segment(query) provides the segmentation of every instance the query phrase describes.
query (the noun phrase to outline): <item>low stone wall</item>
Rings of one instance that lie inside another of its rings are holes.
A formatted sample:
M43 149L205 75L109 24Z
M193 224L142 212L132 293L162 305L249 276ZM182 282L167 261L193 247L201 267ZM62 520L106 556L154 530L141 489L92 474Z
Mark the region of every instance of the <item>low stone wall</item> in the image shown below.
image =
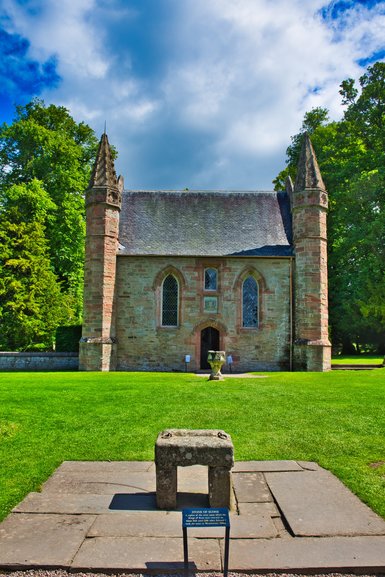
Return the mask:
M0 352L0 371L6 372L7 371L78 371L79 361L78 353L58 352Z

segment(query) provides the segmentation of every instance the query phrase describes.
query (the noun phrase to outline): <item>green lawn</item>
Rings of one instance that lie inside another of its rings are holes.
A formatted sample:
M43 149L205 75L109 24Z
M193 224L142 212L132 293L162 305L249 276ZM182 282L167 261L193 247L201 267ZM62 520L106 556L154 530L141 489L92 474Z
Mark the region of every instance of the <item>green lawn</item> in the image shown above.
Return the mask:
M365 365L368 364L375 364L379 365L383 363L385 357L378 355L359 355L355 356L340 356L332 358L332 365L345 364Z
M266 378L227 379L221 382L211 382L191 374L147 373L0 373L0 519L30 491L37 489L63 460L153 460L153 448L157 433L164 428L222 428L232 435L236 459L292 459L313 460L332 471L368 504L385 518L385 368L369 371L335 371L327 373L268 373Z

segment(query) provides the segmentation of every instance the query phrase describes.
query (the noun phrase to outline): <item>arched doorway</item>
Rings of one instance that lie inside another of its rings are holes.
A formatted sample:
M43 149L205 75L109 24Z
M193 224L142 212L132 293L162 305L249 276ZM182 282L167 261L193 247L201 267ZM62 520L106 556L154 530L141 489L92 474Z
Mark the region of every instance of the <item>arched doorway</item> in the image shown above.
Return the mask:
M201 344L200 367L202 369L210 369L210 366L207 360L208 352L210 350L219 350L220 344L220 334L218 330L210 326L205 328L201 332Z

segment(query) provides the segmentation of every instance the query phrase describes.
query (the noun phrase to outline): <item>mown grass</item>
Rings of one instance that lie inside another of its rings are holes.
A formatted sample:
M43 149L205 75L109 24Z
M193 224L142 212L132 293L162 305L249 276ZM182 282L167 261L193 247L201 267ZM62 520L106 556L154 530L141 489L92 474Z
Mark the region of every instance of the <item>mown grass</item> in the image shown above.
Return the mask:
M332 358L332 365L345 364L358 365L375 364L379 365L383 363L385 357L378 355L368 355L346 356L341 355Z
M221 382L212 382L191 374L139 373L0 373L0 518L4 517L29 491L38 490L40 486L63 460L152 460L156 433L165 428L222 428L232 435L236 459L284 459L313 460L332 471L362 499L385 518L385 368L369 371L335 371L328 373L269 373L263 378L229 378Z

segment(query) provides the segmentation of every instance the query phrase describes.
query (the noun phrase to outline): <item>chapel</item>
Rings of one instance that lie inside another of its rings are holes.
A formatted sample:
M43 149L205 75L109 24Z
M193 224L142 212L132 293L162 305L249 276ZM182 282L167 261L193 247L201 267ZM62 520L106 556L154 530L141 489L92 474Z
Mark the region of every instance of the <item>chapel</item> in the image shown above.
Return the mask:
M86 225L84 317L80 350L79 369L86 371L199 371L208 369L207 354L209 350L224 350L230 364L224 365L224 372L297 370L308 371L325 371L330 369L331 346L328 338L327 235L326 221L328 197L310 139L304 135L295 184L288 178L285 191L181 191L125 190L122 176L117 177L107 135L102 134L86 198Z

